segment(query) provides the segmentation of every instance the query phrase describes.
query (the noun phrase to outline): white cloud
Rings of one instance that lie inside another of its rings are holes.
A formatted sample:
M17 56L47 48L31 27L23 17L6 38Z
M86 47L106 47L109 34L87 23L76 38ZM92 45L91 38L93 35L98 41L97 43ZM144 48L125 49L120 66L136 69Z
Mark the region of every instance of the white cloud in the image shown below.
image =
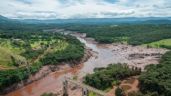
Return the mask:
M158 16L162 17L167 16L171 16L171 0L2 0L0 4L0 14L11 18L40 19L62 18L105 18L124 17L139 17Z

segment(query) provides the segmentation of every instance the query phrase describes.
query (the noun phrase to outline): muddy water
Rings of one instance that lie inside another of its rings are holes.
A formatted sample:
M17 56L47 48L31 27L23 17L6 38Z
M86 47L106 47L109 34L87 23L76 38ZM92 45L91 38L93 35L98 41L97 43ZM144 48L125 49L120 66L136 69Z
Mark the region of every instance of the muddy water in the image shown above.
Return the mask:
M6 95L7 96L39 96L46 92L49 93L49 92L58 93L61 91L62 91L62 81L64 80L64 76L72 76L78 72L78 70L79 70L83 67L82 65L84 64L80 64L80 65L73 67L75 68L70 68L69 66L65 65L61 67L60 66L61 70L62 71L60 71L54 72L45 77L44 78L34 82L28 85L23 87L23 88L16 90ZM62 70L62 69L66 69L64 70Z
M88 48L91 48L94 53L94 56L90 58L87 62L84 63L84 67L80 70L80 73L86 73L84 74L91 73L92 73L94 68L102 67L106 67L108 65L112 63L122 63L127 62L127 60L124 56L123 57L121 53L116 51L114 52L112 47L114 46L109 44L108 45L104 45L104 46L101 44L99 44L93 40L89 38L82 38L78 36L76 36L79 40L85 44Z

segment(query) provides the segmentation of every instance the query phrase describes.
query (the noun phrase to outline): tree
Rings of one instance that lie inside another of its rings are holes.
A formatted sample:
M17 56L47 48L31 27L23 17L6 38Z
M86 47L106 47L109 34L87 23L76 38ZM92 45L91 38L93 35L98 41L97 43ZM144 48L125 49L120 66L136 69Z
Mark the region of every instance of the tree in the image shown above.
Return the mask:
M125 96L124 90L121 88L117 87L115 91L115 95L118 96Z
M19 64L17 63L15 58L13 57L15 56L11 56L11 60L13 64L15 67L19 67Z

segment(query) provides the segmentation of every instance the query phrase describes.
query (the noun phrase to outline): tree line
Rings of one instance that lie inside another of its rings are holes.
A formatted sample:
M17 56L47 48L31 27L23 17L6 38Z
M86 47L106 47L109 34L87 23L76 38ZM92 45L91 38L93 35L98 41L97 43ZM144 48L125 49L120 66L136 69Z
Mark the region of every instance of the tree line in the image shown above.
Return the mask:
M110 88L114 85L119 85L117 84L121 82L120 81L131 76L139 75L141 73L141 69L139 68L130 68L125 64L112 64L110 65L106 68L101 68L95 69L95 73L86 75L84 79L84 83L85 83L98 89L104 90L108 88Z
M59 27L67 29L69 30L83 33L87 33L88 38L89 37L96 38L94 39L100 43L104 43L123 42L127 42L128 44L135 45L139 45L149 43L156 41L158 41L164 39L171 38L171 25L169 24L159 24L161 25L153 24L146 24L128 25L84 25L79 24L75 25L64 25Z
M171 51L168 52L162 56L161 61L160 59L160 64L156 65L150 65L146 67L146 69L147 71L141 74L139 79L140 83L140 91L145 94L155 94L155 96L171 96Z

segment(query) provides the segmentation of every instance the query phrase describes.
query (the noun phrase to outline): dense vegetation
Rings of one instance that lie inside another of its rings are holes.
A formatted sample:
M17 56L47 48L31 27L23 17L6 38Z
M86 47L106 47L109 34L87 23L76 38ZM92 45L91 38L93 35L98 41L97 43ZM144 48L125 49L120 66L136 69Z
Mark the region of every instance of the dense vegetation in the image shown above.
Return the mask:
M88 38L89 37L93 37L96 40L101 43L105 43L122 42L126 42L133 45L139 45L149 43L156 41L158 41L164 39L171 38L171 25L165 25L167 24L159 25L152 25L148 24L150 25L90 25L72 25L61 26L62 28L66 28L66 29L75 31L80 32L87 33Z
M56 33L51 33L35 30L21 31L21 33L19 29L16 29L19 31L7 30L2 30L0 33L0 38L1 44L0 42L1 48L1 49L5 49L5 51L10 51L7 53L11 53L11 56L16 57L12 55L18 55L23 57L31 61L35 59L41 54L43 54L46 49L51 45L53 44L57 44L60 45L59 41L63 42L67 41L64 39L68 37L65 36L65 37L60 34ZM2 67L3 65L1 61ZM9 64L7 65L11 65L13 64ZM14 58L16 59L18 58Z
M44 58L43 57L41 61L45 64L53 64L58 63L64 61L76 61L74 60L78 61L82 58L79 57L83 57L84 53L83 50L84 52L84 48L83 44L80 44L80 40L79 42L76 38L75 40L75 37L69 36L65 39L67 43L68 41L69 45L64 49L66 50L59 50L55 52L51 52L45 55Z
M130 76L132 76L137 75L141 73L141 69L137 68L134 68L130 69L127 65L123 64L124 65L120 64L112 64L114 65L110 65L106 68L100 68L95 70L95 73L86 75L85 80L84 82L89 85L94 87L98 89L104 90L110 87L112 87L113 84L115 84L119 83L119 81L124 79Z
M160 64L156 65L151 65L147 67L147 71L141 75L140 76L139 81L140 79L140 91L141 91L146 94L147 93L149 92L157 94L160 96L171 96L171 51L167 52L161 59ZM157 96L156 94L155 96Z
M9 86L22 80L23 80L27 79L30 74L30 73L34 73L37 72L41 67L42 65L39 61L38 63L32 64L31 68L30 66L30 71L26 68L25 67L16 69L2 70L0 72L0 91L2 92L5 90L3 89Z
M67 35L63 35L56 32L43 31L44 27L45 29L56 28L52 25L46 25L48 26L42 25L15 25L13 26L9 24L9 26L5 24L1 26L0 27L0 78L0 93L3 92L4 88L5 88L13 84L23 80L27 79L30 74L33 74L37 72L43 65L48 64L58 64L61 62L79 60L83 57L84 53L84 45L78 40L74 37Z
M123 89L118 87L117 87L115 91L115 95L118 96L126 96Z

